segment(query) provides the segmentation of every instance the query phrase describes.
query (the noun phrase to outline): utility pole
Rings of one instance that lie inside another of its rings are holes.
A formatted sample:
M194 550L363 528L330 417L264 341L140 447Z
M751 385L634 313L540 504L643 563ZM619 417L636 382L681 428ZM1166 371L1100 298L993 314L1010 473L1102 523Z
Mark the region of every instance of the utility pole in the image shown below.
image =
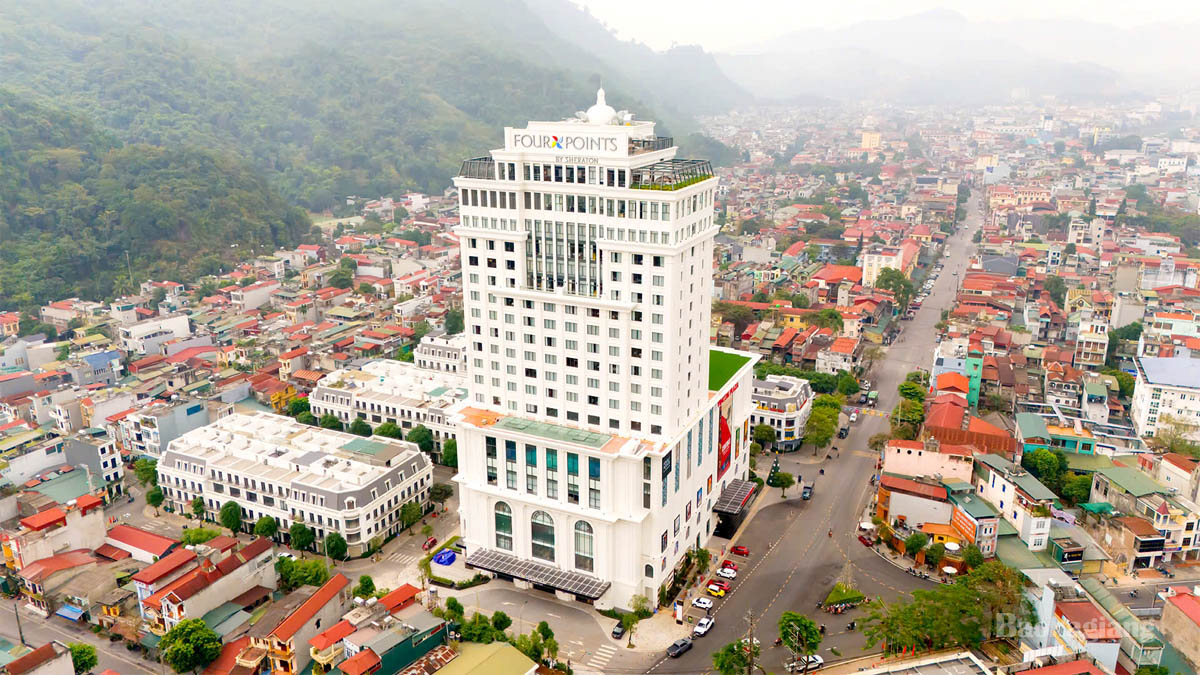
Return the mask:
M745 618L747 625L747 635L745 639L745 647L748 657L746 675L750 675L754 672L755 647L754 642L755 638L754 635L757 621L751 611L747 611Z
M20 642L24 646L29 646L26 642L23 632L23 629L19 613L19 608L20 600L19 597L14 603L14 614L18 630Z

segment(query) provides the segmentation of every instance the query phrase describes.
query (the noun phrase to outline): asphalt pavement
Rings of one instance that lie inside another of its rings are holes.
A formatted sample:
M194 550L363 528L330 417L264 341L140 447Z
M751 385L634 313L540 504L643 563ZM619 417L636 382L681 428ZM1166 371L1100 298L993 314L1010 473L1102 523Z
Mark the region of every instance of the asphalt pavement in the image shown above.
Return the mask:
M746 635L751 622L762 647L761 661L768 671L780 673L788 653L781 647L773 647L779 618L784 611L799 611L828 627L820 652L827 662L864 655L862 633L846 630L850 620L862 619L865 609L834 616L815 609L836 581L846 575L867 596L889 599L932 584L912 577L857 541L857 527L871 494L877 456L869 451L866 441L875 434L890 431L886 417L860 414L847 439L834 440L839 449L830 460L810 465L801 461L812 457L803 449L798 457L780 456L783 470L794 463L794 470L815 483L812 500L802 501L796 489L794 498L760 509L737 542L751 547L752 556L740 564L739 576L728 596L715 602L716 626L694 648L675 660L661 656L647 670L656 673L702 673L711 671L711 652ZM980 224L978 194L968 203L966 223L948 242L942 261L945 267L913 320L901 322L902 334L868 375L879 394L878 411L890 411L898 401L897 386L915 369L929 369L940 310L952 307L959 280L964 272L972 233Z

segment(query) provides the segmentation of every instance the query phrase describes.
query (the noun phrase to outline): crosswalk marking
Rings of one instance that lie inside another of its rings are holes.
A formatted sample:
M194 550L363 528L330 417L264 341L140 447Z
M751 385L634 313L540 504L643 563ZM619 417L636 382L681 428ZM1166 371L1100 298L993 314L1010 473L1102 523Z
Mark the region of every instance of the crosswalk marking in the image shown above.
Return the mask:
M413 555L401 553L394 553L387 556L387 560L404 564L409 564L416 561L417 557Z
M586 665L589 668L601 669L611 660L618 650L610 645L604 645L597 648L595 653Z

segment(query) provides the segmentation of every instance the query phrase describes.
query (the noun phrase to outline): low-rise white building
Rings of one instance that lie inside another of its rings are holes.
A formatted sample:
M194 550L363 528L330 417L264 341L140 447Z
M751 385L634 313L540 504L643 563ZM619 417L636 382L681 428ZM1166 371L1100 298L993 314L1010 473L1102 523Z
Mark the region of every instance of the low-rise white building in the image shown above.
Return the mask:
M467 368L467 336L463 333L453 335L441 334L424 336L416 348L414 354L414 361L419 368L429 370L444 371L453 373L466 374Z
M318 417L330 413L346 424L359 417L373 426L388 422L399 426L406 435L417 425L426 426L433 434L435 447L439 452L444 441L455 437L456 427L447 419L447 409L467 397L467 379L464 374L443 370L428 370L412 364L388 359L381 359L364 364L360 369L337 370L324 377L309 397L311 413Z
M313 529L318 539L337 531L347 540L351 556L364 552L372 539L398 533L402 526L399 512L406 502L416 502L424 508L432 481L432 464L413 443L375 436L370 438L303 425L287 417L260 412L251 414L236 413L174 439L158 464L159 481L168 505L178 512L190 511L193 499L202 497L209 513L215 515L225 502L234 501L242 506L243 522L251 524L264 515L274 517L284 538L292 523L303 522Z
M1192 440L1200 440L1200 360L1185 358L1143 357L1136 359L1137 367L1136 383L1131 406L1131 417L1135 428L1141 437L1155 436L1166 423L1182 425L1186 436Z
M143 355L158 353L160 345L170 340L191 336L190 319L185 315L180 314L166 317L156 317L125 326L120 327L118 338L123 349L127 352Z
M764 380L754 379L753 383L752 400L754 407L751 413L751 428L763 423L770 426L776 431L775 449L790 451L798 448L802 442L805 425L811 413L813 393L810 383L805 379L780 375L768 375Z
M1017 530L1020 537L1031 551L1044 550L1048 545L1052 520L1050 506L1057 497L1031 474L999 455L982 453L975 457L974 472L972 482L978 495L996 508L1004 519L1010 522Z

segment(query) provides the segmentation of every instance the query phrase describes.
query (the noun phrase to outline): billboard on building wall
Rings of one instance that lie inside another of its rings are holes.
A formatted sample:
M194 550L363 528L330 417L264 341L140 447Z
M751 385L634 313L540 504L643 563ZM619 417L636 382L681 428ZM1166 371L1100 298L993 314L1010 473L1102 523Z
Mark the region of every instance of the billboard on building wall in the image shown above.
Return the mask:
M730 418L733 403L732 397L737 388L736 384L720 401L718 405L719 424L717 479L720 480L731 465L733 442L733 437Z

